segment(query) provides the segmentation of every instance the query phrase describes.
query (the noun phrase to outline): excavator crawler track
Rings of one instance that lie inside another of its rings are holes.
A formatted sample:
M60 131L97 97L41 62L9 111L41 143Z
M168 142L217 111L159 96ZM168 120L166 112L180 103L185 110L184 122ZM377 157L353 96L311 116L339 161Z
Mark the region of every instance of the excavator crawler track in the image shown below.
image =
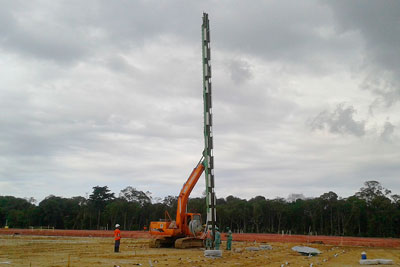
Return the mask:
M150 240L149 245L150 248L154 248L169 247L173 247L174 245L174 239L168 238L154 238Z
M183 249L188 248L204 247L203 240L198 238L192 237L183 237L185 238L180 238L175 241L175 248Z

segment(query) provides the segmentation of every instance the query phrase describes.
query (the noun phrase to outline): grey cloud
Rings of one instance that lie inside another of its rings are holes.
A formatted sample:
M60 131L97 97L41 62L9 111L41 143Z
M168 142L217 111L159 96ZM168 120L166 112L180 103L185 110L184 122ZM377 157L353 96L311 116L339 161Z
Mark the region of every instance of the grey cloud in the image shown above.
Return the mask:
M1 16L5 18L5 23L1 23L0 32L2 36L0 40L0 48L18 54L51 60L60 63L71 62L79 59L90 52L90 46L84 28L76 29L65 23L61 23L57 21L59 13L62 7L45 4L50 10L42 9L43 5L32 3L15 2L12 4L2 4Z
M355 107L364 106L369 94L351 100L354 106L339 105L335 110L322 112L309 126L334 133L340 136L320 135L309 138L309 129L302 123L312 110L331 103L332 97L315 88L324 85L330 93L335 90L328 81L347 75L348 69L359 63L359 56L365 56L365 69L355 69L356 74L377 71L365 84L369 90L396 100L395 59L388 63L373 56L384 46L372 50L374 38L365 38L368 29L349 18L340 19L333 16L334 4L317 1L298 2L286 1L230 2L229 7L225 2L203 1L194 2L182 1L51 1L29 2L0 0L0 64L5 66L0 84L0 166L0 193L26 196L27 188L39 199L50 193L65 195L64 188L69 188L68 195L82 195L100 180L116 190L132 185L160 196L177 192L200 155L203 147L203 135L200 27L202 11L210 13L213 78L213 101L217 191L221 197L231 194L246 198L261 194L269 197L286 196L292 192L302 192L307 196L317 196L334 189L327 181L336 180L338 192L357 190L362 184L365 172L351 171L359 166L360 157L367 164L390 152L392 160L388 169L381 161L373 167L376 174L382 173L395 182L398 172L398 148L395 143L369 143L367 139L341 138L340 134L365 135L366 122L355 120ZM360 89L349 80L336 97L343 101L358 94ZM395 129L391 122L382 130L382 138L394 139ZM390 116L394 123L398 120L397 114ZM378 151L382 144L387 146L385 151ZM376 156L366 152L376 150Z
M335 33L330 9L326 6L317 1L298 2L292 1L266 1L250 4L243 2L235 2L235 7L226 12L217 14L214 31L219 38L215 45L220 49L225 49L253 56L267 61L280 62L287 65L298 66L309 69L315 72L322 72L329 68L329 61L340 58L345 61L354 56L350 52L354 45L354 41Z
M106 1L68 1L50 2L42 1L41 4L18 2L14 2L10 5L3 3L0 13L0 22L5 22L0 25L0 46L3 50L47 60L51 60L58 63L72 63L83 60L89 56L100 56L95 54L117 49L123 51L142 46L149 40L158 38L162 35L169 34L185 34L197 40L199 33L191 29L199 29L199 23L201 19L201 8L196 4L188 5L185 1L185 6L190 12L180 12L180 1L165 3L154 1L110 2ZM188 23L193 27L187 27ZM191 16L196 13L196 17Z
M243 60L233 60L227 64L230 71L230 75L232 80L237 83L242 83L252 78L252 74L250 65L247 61Z
M236 0L227 7L224 3L174 1L166 3L155 1L109 2L85 1L69 1L40 5L21 3L5 8L2 12L4 16L12 17L1 30L4 37L1 44L3 48L42 58L63 62L77 61L102 52L116 49L122 51L145 46L149 41L157 39L169 34L180 36L184 42L197 43L199 34L198 30L202 11L208 10L212 19L212 45L218 48L251 55L274 61L279 61L306 66L315 70L322 70L322 66L326 66L328 58L349 57L348 51L354 44L345 38L332 34L329 8L316 1L310 1L306 3L272 1L249 4ZM27 12L28 7L31 11Z
M215 125L215 131L219 131L227 133L231 133L237 131L243 133L251 131L265 131L270 128L281 124L285 122L289 116L297 111L299 107L294 102L274 96L270 93L269 84L256 85L248 83L238 83L233 81L229 74L227 81L214 83L214 88L218 88L213 91L214 96L213 105ZM239 124L240 128L238 129Z
M400 2L395 0L381 1L375 1L371 0L363 1L340 1L325 1L331 7L334 13L338 30L344 32L354 31L359 33L364 40L363 45L363 49L365 53L364 63L361 67L366 73L365 81L360 86L375 93L388 105L392 105L400 100L400 53L398 52L400 47Z
M325 129L332 133L339 134L351 134L360 137L366 134L365 127L365 121L355 121L353 118L353 114L357 112L352 105L347 107L343 104L338 104L336 108L333 112L325 111L322 112L313 119L310 124L312 130L323 130Z
M386 121L384 125L383 131L382 132L380 136L385 141L390 141L393 134L395 130L395 126L391 123L388 121Z
M370 111L373 113L374 108L378 108L383 105L387 107L391 106L400 100L400 80L396 77L397 73L392 71L383 71L379 68L373 67L371 72L365 77L363 81L360 85L362 89L368 90L379 96L379 97L372 102L370 106Z
M338 0L340 1L326 1L327 4L332 7L334 14L337 19L336 22L340 31L359 31L365 39L365 44L368 55L367 61L371 60L382 65L385 69L399 71L400 69L400 55L397 51L400 46L400 20L399 16L400 2L395 0L379 1L368 0L364 1L360 0L352 1Z
M110 69L116 72L127 72L130 74L134 74L138 72L140 70L139 69L131 64L123 57L119 55L116 55L109 58L106 63L108 65Z

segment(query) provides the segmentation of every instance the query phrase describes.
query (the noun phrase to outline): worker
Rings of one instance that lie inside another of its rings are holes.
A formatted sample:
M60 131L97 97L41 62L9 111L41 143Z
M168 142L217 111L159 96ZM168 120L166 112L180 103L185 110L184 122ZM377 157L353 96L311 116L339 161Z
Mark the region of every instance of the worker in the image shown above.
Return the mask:
M206 233L206 248L207 250L211 249L212 245L212 234L211 229L208 229Z
M221 237L218 227L215 227L215 239L214 244L215 250L219 250L220 248L221 241Z
M120 226L121 225L117 224L116 223L114 233L115 245L114 252L119 252L120 242L121 237Z
M232 233L229 227L226 228L228 232L227 231L226 238L227 236L227 241L226 250L231 250L232 244Z

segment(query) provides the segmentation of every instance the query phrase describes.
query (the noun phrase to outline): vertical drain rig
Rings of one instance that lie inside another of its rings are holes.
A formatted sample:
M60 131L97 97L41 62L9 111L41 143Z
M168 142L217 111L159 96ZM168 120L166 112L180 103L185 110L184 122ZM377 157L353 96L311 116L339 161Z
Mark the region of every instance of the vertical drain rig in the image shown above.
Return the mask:
M215 187L214 180L214 165L213 148L212 119L212 100L211 71L211 67L210 60L211 62L210 47L210 34L208 14L203 12L202 37L202 51L203 73L203 91L204 113L204 132L205 148L203 154L204 158L204 162L206 182L206 190L207 226L208 230L211 226L213 239L215 238L216 207L216 198L214 188Z

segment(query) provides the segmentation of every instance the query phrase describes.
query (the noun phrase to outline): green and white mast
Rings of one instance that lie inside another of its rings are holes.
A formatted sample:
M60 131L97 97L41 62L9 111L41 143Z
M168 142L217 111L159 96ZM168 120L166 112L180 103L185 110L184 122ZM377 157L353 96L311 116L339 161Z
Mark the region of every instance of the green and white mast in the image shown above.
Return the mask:
M212 118L212 98L211 75L211 67L210 60L211 62L210 47L210 34L208 14L203 12L202 37L202 51L203 73L203 91L204 113L204 132L205 148L203 153L204 157L204 161L206 184L206 190L207 226L212 228L213 240L215 236L216 208L216 198L214 188L215 187L214 180L214 166L213 147Z

